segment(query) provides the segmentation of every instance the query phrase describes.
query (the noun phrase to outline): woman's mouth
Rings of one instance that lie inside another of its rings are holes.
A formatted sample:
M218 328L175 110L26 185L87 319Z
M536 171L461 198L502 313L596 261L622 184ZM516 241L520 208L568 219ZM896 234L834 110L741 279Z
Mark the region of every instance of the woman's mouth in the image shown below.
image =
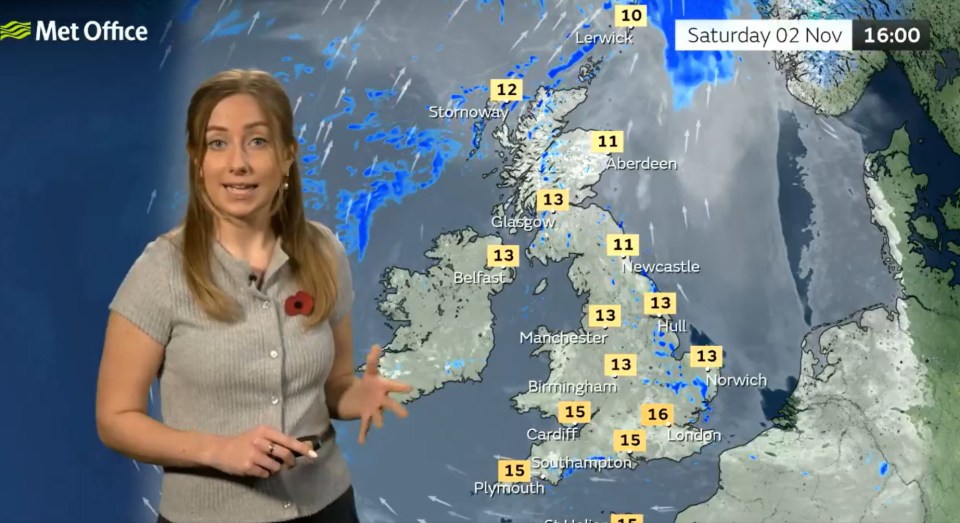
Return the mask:
M247 194L258 187L258 184L222 184L229 192L236 194Z

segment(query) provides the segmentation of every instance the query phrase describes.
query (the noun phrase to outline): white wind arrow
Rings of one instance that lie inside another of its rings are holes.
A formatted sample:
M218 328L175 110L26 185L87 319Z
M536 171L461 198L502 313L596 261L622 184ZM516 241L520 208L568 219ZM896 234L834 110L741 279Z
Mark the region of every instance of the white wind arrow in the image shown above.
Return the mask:
M519 37L511 47L510 49L511 51L527 36L529 31L528 30L524 30L520 35Z
M330 152L333 144L333 143L332 139L327 145L325 149L323 157L321 161L320 168L322 168L325 163Z
M448 26L453 19L458 14L462 7L466 4L468 0L461 0L461 2L457 7L450 15L447 22Z
M399 515L397 513L388 503L383 496L379 498L380 503L384 506L391 512L395 515Z
M159 66L158 70L162 69L168 57L172 50L172 44L169 44L165 50L163 57Z
M444 501L433 495L428 495L428 499L432 501L452 508L452 505Z
M370 16L371 16L376 8L381 4L381 0L375 0L365 20L369 20Z
M345 77L345 79L349 78L350 75L352 71L356 65L358 60L359 59L355 56L352 60Z
M547 16L548 15L545 11L538 21L533 30L535 32L540 26Z
M566 17L567 13L566 11L562 11L558 19L552 28L551 31L555 30L565 17Z
M401 77L404 75L405 71L405 66L400 69L391 87L391 90L393 90Z
M408 78L404 84L401 88L400 92L397 99L395 103L395 105L397 105L401 99L408 88L412 80Z
M159 40L160 45L164 41L168 34L168 33L172 26L173 21L169 20L165 26L164 30Z

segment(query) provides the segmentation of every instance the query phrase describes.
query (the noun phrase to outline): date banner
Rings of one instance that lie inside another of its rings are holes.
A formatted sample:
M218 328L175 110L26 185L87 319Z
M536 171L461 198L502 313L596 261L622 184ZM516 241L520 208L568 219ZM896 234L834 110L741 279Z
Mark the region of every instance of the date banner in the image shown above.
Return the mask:
M690 20L675 20L675 49L679 51L806 51L907 50L924 50L930 48L930 23L924 20Z

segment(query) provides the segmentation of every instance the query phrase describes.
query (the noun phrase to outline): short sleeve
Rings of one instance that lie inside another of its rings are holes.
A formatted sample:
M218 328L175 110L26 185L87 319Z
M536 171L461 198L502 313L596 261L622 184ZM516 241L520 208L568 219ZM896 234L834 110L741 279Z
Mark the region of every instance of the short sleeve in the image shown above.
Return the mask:
M352 274L349 260L344 246L339 240L334 237L331 241L334 243L337 262L337 299L330 318L330 323L335 325L346 316L350 313L355 298L355 294L352 281Z
M110 310L124 317L157 342L165 346L170 338L172 327L172 306L170 294L170 272L174 266L171 256L173 249L168 240L158 239L148 244L127 273L109 306Z

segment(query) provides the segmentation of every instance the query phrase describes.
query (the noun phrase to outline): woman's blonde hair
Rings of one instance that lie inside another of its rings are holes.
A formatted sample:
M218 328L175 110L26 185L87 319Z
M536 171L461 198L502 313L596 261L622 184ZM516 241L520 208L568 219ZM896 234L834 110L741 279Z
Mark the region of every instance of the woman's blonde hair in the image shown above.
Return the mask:
M297 144L293 132L293 116L290 101L281 84L269 73L259 70L232 69L219 73L205 81L193 94L188 108L186 125L189 166L189 199L183 225L183 245L182 254L188 286L202 310L217 320L231 322L240 319L241 307L214 283L211 270L212 245L214 241L215 209L206 193L200 171L207 148L205 134L213 108L222 100L232 95L249 94L256 100L267 119L278 164L293 157L287 181L289 187L280 189L271 206L271 224L276 234L282 238L283 248L288 255L290 268L301 289L313 296L314 308L305 323L309 327L325 320L333 311L337 295L337 260L333 235L307 223L303 210L302 185L296 158Z

